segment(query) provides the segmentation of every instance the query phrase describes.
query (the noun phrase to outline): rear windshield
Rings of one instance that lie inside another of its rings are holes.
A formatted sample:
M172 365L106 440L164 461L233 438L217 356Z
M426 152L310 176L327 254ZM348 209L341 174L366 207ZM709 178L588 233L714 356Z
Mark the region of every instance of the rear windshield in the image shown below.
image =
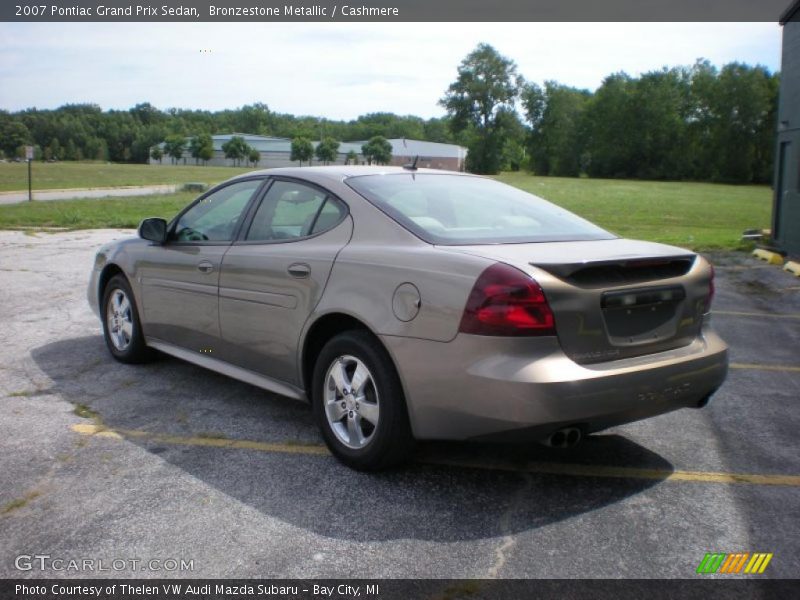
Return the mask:
M348 185L403 226L424 240L432 244L453 245L570 241L613 239L614 235L571 213L541 198L493 180L469 176L417 173L353 176L345 181Z

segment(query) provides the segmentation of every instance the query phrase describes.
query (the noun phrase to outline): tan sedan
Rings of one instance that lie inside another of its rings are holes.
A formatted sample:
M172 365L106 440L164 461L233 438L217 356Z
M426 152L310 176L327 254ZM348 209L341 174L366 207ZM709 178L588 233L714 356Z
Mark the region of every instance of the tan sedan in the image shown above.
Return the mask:
M713 287L712 265L693 252L660 244L622 239L542 199L489 179L456 173L407 168L319 167L258 171L231 179L199 197L169 222L148 218L139 227L139 237L107 244L97 254L87 297L102 321L108 349L121 362L142 362L157 350L289 397L310 400L326 443L337 458L357 469L378 469L408 458L414 439L534 440L566 448L591 432L684 407L703 407L725 378L728 360L726 344L708 326Z

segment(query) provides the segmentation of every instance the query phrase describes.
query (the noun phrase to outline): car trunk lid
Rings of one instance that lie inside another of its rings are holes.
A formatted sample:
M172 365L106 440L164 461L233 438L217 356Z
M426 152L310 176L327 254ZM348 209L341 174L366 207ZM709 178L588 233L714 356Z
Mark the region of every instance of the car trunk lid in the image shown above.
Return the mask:
M687 345L699 334L708 299L710 268L692 252L661 244L620 239L607 240L447 247L442 248L481 256L509 264L533 276L542 288L555 317L557 334L564 352L578 363L588 364L649 354Z

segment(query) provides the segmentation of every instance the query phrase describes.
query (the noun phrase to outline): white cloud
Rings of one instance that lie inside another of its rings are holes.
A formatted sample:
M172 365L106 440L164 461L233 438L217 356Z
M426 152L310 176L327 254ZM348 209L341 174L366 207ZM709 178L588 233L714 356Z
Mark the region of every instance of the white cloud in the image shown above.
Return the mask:
M429 117L443 114L436 102L455 77L457 64L480 42L487 42L517 62L521 74L537 83L551 78L578 87L596 88L607 74L622 70L634 74L668 65L691 64L701 56L719 65L736 60L778 69L780 58L780 27L770 23L449 23L349 24L339 23L177 24L111 23L51 24L5 24L0 25L0 107L12 110L28 107L53 108L68 102L95 102L106 108L127 108L138 102L149 101L157 106L214 109L231 108L260 100L279 112L320 115L332 118L352 118L368 112L385 111Z

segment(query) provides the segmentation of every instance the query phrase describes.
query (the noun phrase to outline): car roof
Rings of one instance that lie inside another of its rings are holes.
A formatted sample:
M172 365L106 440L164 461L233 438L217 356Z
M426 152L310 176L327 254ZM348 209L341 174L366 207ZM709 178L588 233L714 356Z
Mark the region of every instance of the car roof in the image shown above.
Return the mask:
M275 175L279 175L317 180L329 180L342 181L347 178L367 175L424 173L429 174L441 174L463 176L469 176L470 174L453 171L421 168L413 170L402 167L386 166L362 166L332 165L330 166L288 167L266 169L248 172L237 177L245 177Z

